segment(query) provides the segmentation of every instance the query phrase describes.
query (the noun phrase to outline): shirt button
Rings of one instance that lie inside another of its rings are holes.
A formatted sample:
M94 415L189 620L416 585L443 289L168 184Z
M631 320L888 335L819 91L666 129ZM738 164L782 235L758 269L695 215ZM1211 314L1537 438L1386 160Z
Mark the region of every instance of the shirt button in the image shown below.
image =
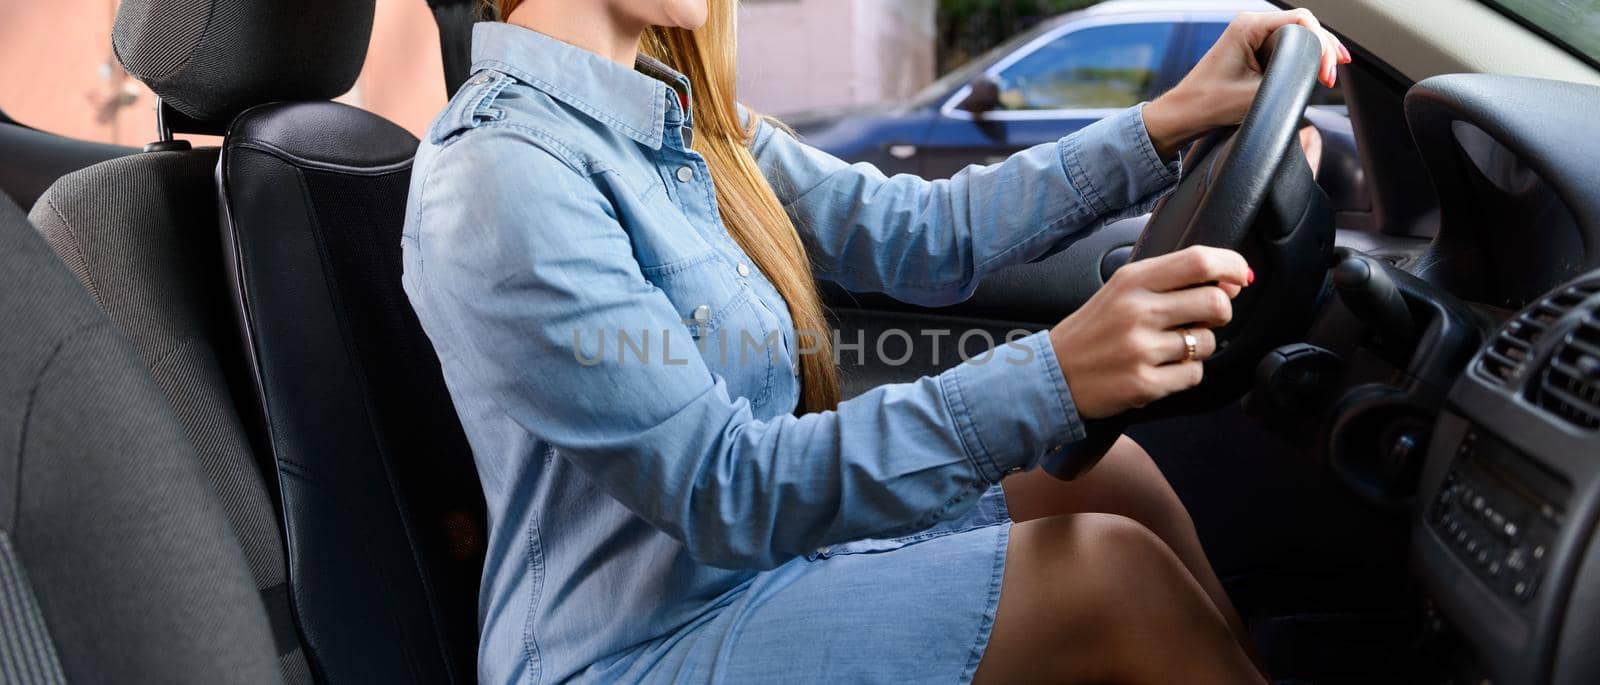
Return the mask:
M700 305L693 310L691 317L695 322L704 323L708 321L710 317L710 308L706 305Z
M691 182L694 178L694 170L687 166L679 168L676 173L676 177L679 182L684 183Z
M748 277L750 273L750 270L746 264L742 263L737 265L736 270L739 276L744 277Z

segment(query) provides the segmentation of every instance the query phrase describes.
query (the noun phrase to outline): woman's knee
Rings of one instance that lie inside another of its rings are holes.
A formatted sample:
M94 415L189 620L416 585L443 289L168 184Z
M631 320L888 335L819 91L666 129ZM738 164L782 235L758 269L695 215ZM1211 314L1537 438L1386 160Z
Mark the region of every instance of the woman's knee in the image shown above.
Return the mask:
M1037 520L1014 526L1013 544L1019 544L1032 559L1026 561L1047 578L1054 578L1071 592L1050 608L1063 613L1061 619L1089 623L1112 620L1111 614L1128 609L1128 601L1149 592L1152 584L1166 584L1188 580L1188 575L1181 562L1159 536L1137 520L1116 514L1088 513Z
M1096 682L1123 679L1137 667L1138 654L1149 646L1143 640L1164 629L1164 615L1173 605L1147 599L1172 592L1197 592L1180 563L1155 534L1137 521L1120 515L1089 513L1039 519L1013 525L996 622L979 673L981 682L1006 682L1022 678L1055 680Z

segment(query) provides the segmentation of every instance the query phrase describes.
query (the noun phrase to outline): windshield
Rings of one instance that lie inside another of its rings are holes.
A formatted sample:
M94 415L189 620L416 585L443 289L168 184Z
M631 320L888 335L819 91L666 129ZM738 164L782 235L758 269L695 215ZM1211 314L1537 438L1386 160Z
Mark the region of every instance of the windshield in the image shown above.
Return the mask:
M1512 15L1554 39L1571 51L1579 54L1592 63L1600 63L1600 0L1485 0L1491 5L1508 14Z

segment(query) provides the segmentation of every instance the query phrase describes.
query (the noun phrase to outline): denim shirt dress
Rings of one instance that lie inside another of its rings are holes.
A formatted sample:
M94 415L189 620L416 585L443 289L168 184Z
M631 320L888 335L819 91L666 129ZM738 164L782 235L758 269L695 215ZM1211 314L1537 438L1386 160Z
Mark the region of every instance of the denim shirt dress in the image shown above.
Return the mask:
M785 302L722 226L705 160L693 150L687 79L646 58L632 70L522 27L486 22L474 30L474 75L435 120L418 150L403 239L405 290L437 350L484 487L492 524L480 600L480 678L487 682L963 682L972 678L993 625L1010 522L997 483L1083 434L1070 394L1045 334L1022 337L935 377L874 389L829 411L798 416L797 341ZM750 146L760 166L797 225L819 278L926 306L959 302L990 272L1045 257L1108 222L1144 212L1176 177L1152 148L1137 107L1055 142L933 182L844 163L762 121Z

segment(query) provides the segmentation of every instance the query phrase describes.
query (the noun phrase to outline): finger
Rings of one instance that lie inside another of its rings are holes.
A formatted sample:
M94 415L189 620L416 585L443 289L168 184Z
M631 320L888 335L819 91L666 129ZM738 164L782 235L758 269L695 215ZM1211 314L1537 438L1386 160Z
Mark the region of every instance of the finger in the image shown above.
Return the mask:
M1309 29L1319 42L1321 46L1321 59L1319 65L1319 80L1325 85L1332 88L1336 80L1336 69L1338 57L1338 52L1331 34L1322 27L1319 20L1308 10L1302 8L1288 12L1293 17L1291 22Z
M1168 341L1167 346L1169 353L1162 357L1163 363L1180 363L1209 359L1216 351L1216 335L1211 329L1200 327L1194 328L1181 328L1161 332ZM1186 335L1194 337L1195 347L1194 359L1190 359Z
M1322 52L1318 75L1319 81L1330 88L1335 86L1337 81L1337 66L1340 62L1339 42L1323 27L1313 13L1306 9L1301 8L1283 12L1263 13L1254 17L1258 38L1254 41L1257 45L1273 32L1285 25L1296 24L1311 30L1321 44Z
M1208 283L1230 283L1241 287L1248 286L1250 270L1243 257L1231 250L1202 246L1194 246L1180 251L1133 263L1123 268L1135 267L1130 280L1141 287L1154 292L1165 292Z
M1216 286L1200 286L1163 293L1152 300L1153 313L1151 321L1154 326L1165 329L1186 325L1221 326L1231 322L1233 312L1231 300L1223 289Z
M1320 132L1313 126L1305 126L1300 131L1298 135L1300 145L1305 157L1312 172L1313 179L1316 179L1319 173L1322 156L1323 144Z
M1327 85L1331 88L1337 86L1338 66L1350 62L1347 58L1348 53L1338 39L1329 31L1324 28L1317 31L1320 39L1323 44L1323 59L1327 66L1328 81Z
M1319 69L1319 81L1329 88L1335 87L1337 80L1337 67L1340 63L1340 57L1337 40L1313 17L1307 21L1296 22L1310 29L1321 45L1321 57Z
M1351 56L1348 50L1341 40L1331 31L1324 27L1321 31L1325 38L1325 42L1330 46L1332 58L1337 65L1347 64L1352 61Z
M1204 366L1199 362L1183 362L1154 367L1147 372L1150 383L1160 396L1165 396L1195 387L1203 380Z

